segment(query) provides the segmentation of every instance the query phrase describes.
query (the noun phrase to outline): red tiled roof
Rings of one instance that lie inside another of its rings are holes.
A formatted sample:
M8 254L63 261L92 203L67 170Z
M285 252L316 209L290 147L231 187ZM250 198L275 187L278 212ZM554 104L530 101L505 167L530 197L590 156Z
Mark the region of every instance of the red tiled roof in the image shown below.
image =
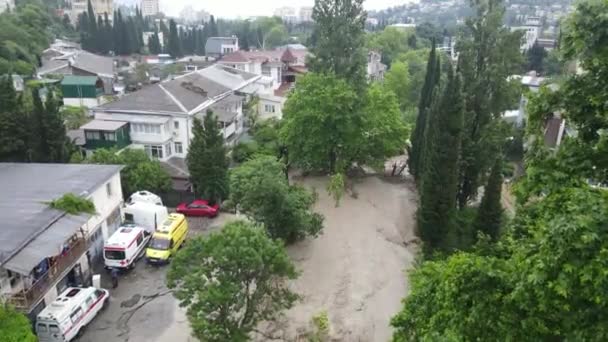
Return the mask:
M249 60L244 54L242 51L236 51L222 57L221 60L223 62L243 62L241 63L249 62Z
M284 52L281 58L282 61L287 63L291 63L297 61L297 56L296 58L288 47Z

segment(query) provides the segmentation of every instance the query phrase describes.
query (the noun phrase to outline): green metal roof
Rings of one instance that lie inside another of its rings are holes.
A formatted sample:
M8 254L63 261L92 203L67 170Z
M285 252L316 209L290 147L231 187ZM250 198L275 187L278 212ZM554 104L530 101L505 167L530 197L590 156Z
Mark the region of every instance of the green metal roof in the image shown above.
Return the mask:
M61 83L63 85L80 85L95 86L98 80L98 77L94 76L72 76L66 75L63 79Z

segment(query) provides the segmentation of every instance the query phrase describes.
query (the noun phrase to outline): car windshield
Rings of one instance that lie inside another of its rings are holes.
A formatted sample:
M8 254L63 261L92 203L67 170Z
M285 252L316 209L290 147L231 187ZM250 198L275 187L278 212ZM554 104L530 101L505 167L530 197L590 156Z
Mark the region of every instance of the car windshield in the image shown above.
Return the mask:
M124 260L125 258L125 253L124 251L112 250L106 250L104 251L105 257L106 259L111 260Z
M170 240L166 239L158 238L153 238L150 243L149 247L152 249L159 250L168 250L170 247Z

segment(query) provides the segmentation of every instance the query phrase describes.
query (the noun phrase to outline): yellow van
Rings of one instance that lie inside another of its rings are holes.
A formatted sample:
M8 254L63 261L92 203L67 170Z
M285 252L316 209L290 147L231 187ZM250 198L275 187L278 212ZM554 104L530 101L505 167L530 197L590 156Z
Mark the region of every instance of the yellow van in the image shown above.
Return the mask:
M159 226L153 235L146 251L146 258L149 263L166 263L175 254L185 241L189 229L187 220L183 214L170 214L166 220Z

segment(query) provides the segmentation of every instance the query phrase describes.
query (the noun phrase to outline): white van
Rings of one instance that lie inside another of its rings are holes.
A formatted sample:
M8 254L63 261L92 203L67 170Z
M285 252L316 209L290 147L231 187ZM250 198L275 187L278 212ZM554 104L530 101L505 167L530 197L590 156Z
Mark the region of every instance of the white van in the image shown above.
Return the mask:
M159 196L153 193L143 190L145 191L139 191L134 193L129 197L128 202L130 204L137 202L140 202L154 204L162 206L163 205L162 200Z
M123 209L124 218L124 222L130 224L145 228L148 232L153 233L160 224L165 221L168 216L168 211L165 206L142 202L135 202L126 205Z
M138 259L142 256L151 237L151 234L143 228L132 225L127 225L125 226L121 226L107 241L104 245L104 259L106 268L125 268L129 269L133 267Z
M109 292L104 289L98 289L93 287L85 288L76 288L72 287L63 292L59 297L38 314L35 328L39 342L65 342L70 341L75 338L92 319L96 316L98 312L108 304L109 298Z

